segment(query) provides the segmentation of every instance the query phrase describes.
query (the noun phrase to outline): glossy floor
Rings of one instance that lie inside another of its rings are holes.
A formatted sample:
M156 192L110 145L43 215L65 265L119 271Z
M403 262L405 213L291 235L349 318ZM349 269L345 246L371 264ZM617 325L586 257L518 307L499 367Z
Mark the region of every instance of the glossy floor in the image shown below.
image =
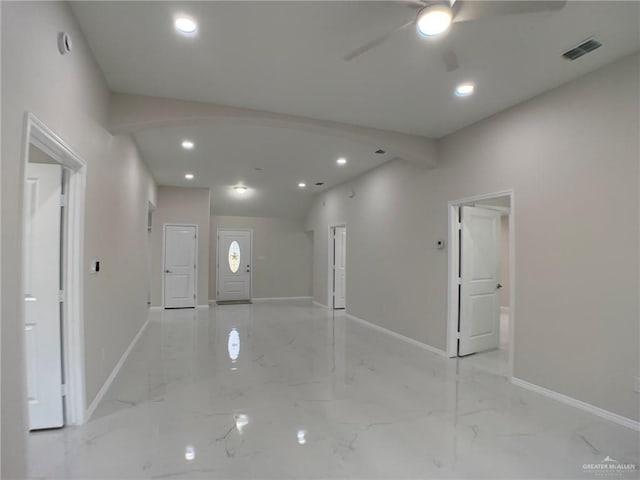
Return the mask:
M473 363L446 359L304 302L274 302L251 305L226 306L198 312L186 310L152 313L148 327L89 423L81 427L31 434L29 459L31 476L61 478L561 478L599 478L582 466L600 462L607 456L624 463L639 463L639 433L509 384L506 378L474 367Z

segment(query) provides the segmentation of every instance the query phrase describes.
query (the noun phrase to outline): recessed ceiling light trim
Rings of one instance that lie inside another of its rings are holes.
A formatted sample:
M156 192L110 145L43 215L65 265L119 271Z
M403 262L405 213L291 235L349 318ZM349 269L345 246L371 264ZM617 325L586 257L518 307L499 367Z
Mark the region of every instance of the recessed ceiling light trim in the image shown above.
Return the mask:
M184 176L186 180L193 180L195 178L193 173L186 173Z
M471 96L474 92L475 88L474 84L470 82L467 82L460 84L455 88L454 92L455 96L460 97L467 97Z
M174 27L178 33L188 36L193 36L197 34L198 30L198 25L196 21L192 18L184 15L179 15L174 20Z
M236 193L243 194L247 192L248 188L248 187L241 185L237 185L239 186L234 186L233 188Z
M304 182L299 182L298 185L299 188L304 188L306 187L306 183Z
M340 157L336 160L336 164L340 166L343 166L347 164L347 159L344 157Z
M181 144L182 148L186 150L190 150L194 149L195 145L195 144L193 141L184 139Z

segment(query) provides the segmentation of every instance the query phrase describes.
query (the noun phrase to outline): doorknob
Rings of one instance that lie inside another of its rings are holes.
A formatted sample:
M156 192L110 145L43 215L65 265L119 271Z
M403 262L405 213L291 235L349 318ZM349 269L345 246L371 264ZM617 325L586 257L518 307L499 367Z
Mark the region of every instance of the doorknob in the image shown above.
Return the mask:
M496 288L499 289L503 288L503 285L502 284L498 283Z
M172 271L168 269L167 268L164 272L168 274L168 273L172 273Z

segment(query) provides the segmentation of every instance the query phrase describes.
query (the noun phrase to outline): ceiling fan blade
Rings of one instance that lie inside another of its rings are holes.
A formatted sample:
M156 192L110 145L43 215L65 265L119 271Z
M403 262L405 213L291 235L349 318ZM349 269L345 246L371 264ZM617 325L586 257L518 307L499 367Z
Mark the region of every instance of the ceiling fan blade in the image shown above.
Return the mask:
M465 22L492 17L510 15L552 11L558 11L562 9L566 6L566 0L562 1L493 1L471 0L459 0L453 5L454 15L453 23Z
M357 57L378 46L384 42L393 35L402 30L416 23L414 19L408 22L386 33L367 43L353 51L344 56L344 61L350 61Z
M452 47L448 44L444 44L440 49L440 54L444 64L447 72L451 72L456 70L459 68L459 64L457 56L455 52Z

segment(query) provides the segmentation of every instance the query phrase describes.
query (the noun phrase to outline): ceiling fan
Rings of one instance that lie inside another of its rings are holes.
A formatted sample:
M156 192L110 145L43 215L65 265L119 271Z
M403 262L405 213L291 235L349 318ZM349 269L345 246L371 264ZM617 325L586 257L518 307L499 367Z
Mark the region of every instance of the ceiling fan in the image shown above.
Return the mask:
M561 10L565 5L567 1L493 1L471 0L453 0L437 1L420 0L416 1L397 2L408 6L417 11L416 17L363 45L344 56L344 61L350 61L380 45L395 34L409 27L415 26L420 35L426 37L437 37L447 32L452 24L473 21L491 17L509 15ZM457 56L448 41L438 41L438 47L447 72L455 71L459 66Z

